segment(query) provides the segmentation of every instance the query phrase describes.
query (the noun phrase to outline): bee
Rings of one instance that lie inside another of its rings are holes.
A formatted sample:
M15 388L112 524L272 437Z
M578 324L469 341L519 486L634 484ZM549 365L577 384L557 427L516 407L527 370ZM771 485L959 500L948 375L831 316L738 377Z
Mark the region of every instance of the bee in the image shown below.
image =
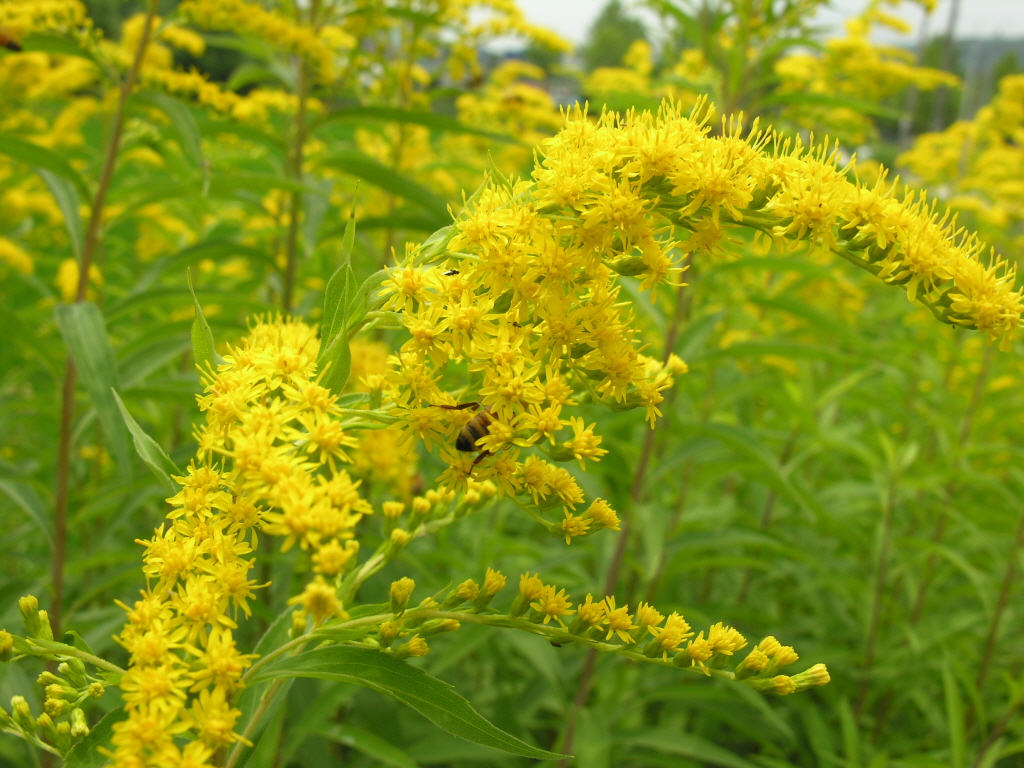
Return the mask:
M444 272L443 273L444 276L454 276L460 274L459 270L453 269L451 269Z
M20 43L12 37L8 31L0 28L0 47L16 52L22 51L22 47Z
M435 405L434 407L442 408L448 410L464 410L470 408L477 408L478 412L468 421L461 428L456 438L455 446L458 451L470 453L480 451L473 463L473 468L492 452L479 449L476 444L481 439L487 436L493 420L489 411L478 402L468 402L455 405Z

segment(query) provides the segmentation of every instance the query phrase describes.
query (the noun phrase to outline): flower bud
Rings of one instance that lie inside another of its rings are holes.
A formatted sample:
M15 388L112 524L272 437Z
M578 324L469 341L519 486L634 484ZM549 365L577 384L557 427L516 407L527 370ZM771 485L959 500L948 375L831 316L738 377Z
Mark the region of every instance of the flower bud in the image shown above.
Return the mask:
M29 595L19 599L19 607L23 620L27 635L31 637L37 637L39 632L40 626L38 603L37 599L33 596Z
M756 646L741 663L736 667L735 671L736 679L740 680L748 678L760 672L767 667L769 660L766 654Z
M514 601L509 613L509 617L516 618L526 613L530 607L530 603L538 598L543 591L544 587L543 583L538 576L530 576L528 571L520 577L520 593Z
M384 552L384 557L386 561L392 559L403 548L408 544L411 539L411 535L403 529L399 528L395 528L390 532L390 536Z
M58 665L58 672L66 677L73 687L80 688L85 688L88 684L88 680L84 663L78 659L71 659Z
M779 675L772 678L772 692L781 695L788 695L796 692L797 688L792 678L786 675Z
M485 578L479 594L475 599L473 603L474 610L478 612L484 610L496 594L503 590L507 582L506 577L499 572L488 567L485 574Z
M9 662L13 656L13 651L14 645L13 640L13 636L5 630L0 630L0 662Z
M419 634L424 637L447 632L453 632L458 630L461 626L460 622L454 619L436 619L426 622L418 628Z
M53 641L52 627L46 610L41 610L38 612L39 624L38 634L36 635L39 639Z
M381 647L386 648L390 647L394 640L398 635L401 629L400 623L394 621L387 621L382 623L379 630L380 636L379 643Z
M33 736L36 732L36 720L32 717L30 709L28 704L24 697L18 696L13 696L11 702L13 718L18 727L24 732Z
M57 740L57 734L55 726L50 716L44 712L36 720L36 724L39 730L40 734L52 744L56 744Z
M402 659L410 657L417 657L424 656L429 652L429 647L426 641L417 635L408 641L394 649L393 653L396 658Z
M88 688L88 695L94 699L99 699L105 694L105 686L100 682L92 682Z
M58 750L63 754L69 751L73 744L72 735L72 728L70 722L63 721L56 724L56 737L55 744Z
M430 512L432 507L430 502L425 497L418 496L413 498L408 524L409 530L415 530L426 519Z
M89 730L83 709L76 708L71 711L71 736L76 740L88 735Z
M292 624L289 635L292 639L296 638L304 634L307 628L308 620L303 610L298 610L292 613Z
M68 701L73 701L79 697L79 692L75 689L65 685L56 684L46 686L45 691L47 698L56 699L62 699Z
M415 587L415 583L413 579L404 577L392 583L390 591L390 602L392 611L396 616L402 614L405 610L409 600Z
M46 698L44 702L44 711L52 717L59 717L67 711L68 707L68 702L61 698Z
M53 685L64 685L67 681L48 671L43 671L38 677L36 682L40 686L45 688L45 687ZM59 666L57 670L61 670Z
M405 507L404 503L397 501L388 501L383 503L382 508L384 519L385 531L389 533L396 528L398 520L403 512Z
M818 663L791 678L795 686L796 692L801 692L813 687L822 686L830 682L830 677L827 668L824 664Z
M0 707L0 729L14 728L15 725L9 713L2 707Z
M476 600L480 593L480 589L473 579L468 579L462 583L450 592L443 604L444 608L452 608L464 602Z

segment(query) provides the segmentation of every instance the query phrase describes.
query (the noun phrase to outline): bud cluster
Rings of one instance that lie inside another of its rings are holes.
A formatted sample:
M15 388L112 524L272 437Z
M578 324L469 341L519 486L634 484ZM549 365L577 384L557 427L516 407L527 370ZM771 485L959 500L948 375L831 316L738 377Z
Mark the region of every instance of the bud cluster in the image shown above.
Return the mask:
M5 630L0 630L0 661L9 662L25 655L32 655L52 661L58 659L57 673L43 671L36 680L44 692L43 712L33 717L29 703L23 696L12 696L10 714L0 706L0 728L16 734L39 748L61 756L66 755L75 743L88 735L89 729L82 706L90 699L99 699L105 694L105 686L101 681L87 674L85 664L78 658L66 656L30 641L53 642L53 634L47 611L39 609L38 602L34 596L25 596L18 601L27 639L18 638Z

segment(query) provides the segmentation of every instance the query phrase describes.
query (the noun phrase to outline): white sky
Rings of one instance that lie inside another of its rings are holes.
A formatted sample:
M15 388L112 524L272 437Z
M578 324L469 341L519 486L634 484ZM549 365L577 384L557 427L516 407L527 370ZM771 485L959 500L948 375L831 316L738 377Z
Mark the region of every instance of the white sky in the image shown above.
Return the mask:
M1024 36L1024 0L961 0L956 36L984 37L993 36L1006 37ZM608 0L517 0L530 21L553 29L574 43L582 42L592 23ZM866 4L865 0L832 0L834 10L822 15L821 22L838 27L842 19L857 14ZM953 0L940 0L937 9L928 22L929 33L934 35L945 30ZM923 15L920 7L905 1L903 10L896 12L918 28ZM913 45L917 38L915 34L904 38ZM636 0L625 0L627 4L635 7L641 4ZM886 36L886 42L892 42L894 38Z

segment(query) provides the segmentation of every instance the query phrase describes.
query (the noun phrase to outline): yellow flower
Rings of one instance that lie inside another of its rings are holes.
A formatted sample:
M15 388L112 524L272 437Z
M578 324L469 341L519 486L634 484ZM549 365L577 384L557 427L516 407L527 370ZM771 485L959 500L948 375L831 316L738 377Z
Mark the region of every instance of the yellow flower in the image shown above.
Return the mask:
M606 640L610 640L616 634L623 643L632 643L635 639L628 633L636 628L628 611L628 605L617 608L614 596L609 596L604 599L606 607L606 615L604 621L607 631Z
M560 617L576 613L569 609L572 604L564 589L556 592L554 586L544 586L534 601L529 606L543 616L543 623L548 624L553 618L565 629L565 624Z

